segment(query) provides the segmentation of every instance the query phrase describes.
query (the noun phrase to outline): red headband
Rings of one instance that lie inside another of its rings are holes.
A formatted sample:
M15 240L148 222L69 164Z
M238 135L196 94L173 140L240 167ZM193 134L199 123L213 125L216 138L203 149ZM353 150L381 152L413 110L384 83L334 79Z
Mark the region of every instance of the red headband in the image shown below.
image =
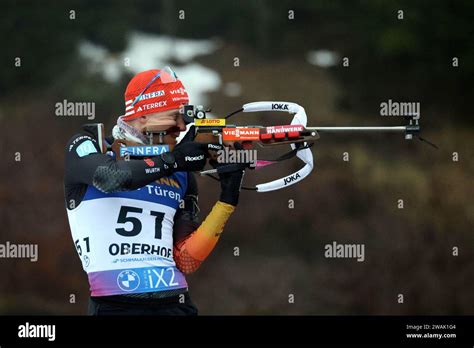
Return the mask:
M177 109L189 102L188 94L180 80L174 78L172 82L163 82L167 78L158 77L150 84L151 81L156 77L158 73L167 74L161 70L154 69L141 72L134 76L129 83L125 92L125 114L123 120L129 121L145 115L173 109ZM138 101L135 100L142 93Z

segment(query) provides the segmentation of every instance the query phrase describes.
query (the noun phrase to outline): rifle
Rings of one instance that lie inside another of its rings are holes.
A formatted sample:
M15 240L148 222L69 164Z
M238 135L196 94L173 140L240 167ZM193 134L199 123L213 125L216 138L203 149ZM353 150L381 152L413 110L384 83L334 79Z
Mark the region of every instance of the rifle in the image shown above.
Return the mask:
M218 142L224 145L233 144L236 149L248 149L253 141L262 147L269 147L279 145L288 144L292 147L290 151L276 158L264 160L257 160L251 163L241 163L222 165L214 169L202 171L200 175L206 175L218 180L213 174L233 171L237 169L250 168L259 169L291 158L296 156L304 163L303 167L287 176L268 182L255 185L255 187L243 187L243 189L265 192L281 189L296 184L308 176L314 167L313 156L310 148L316 140L320 138L320 133L377 133L382 132L403 133L406 140L418 139L436 148L434 144L420 137L419 115L404 116L407 124L400 126L383 126L367 127L363 126L351 127L307 127L307 114L303 107L295 103L276 101L263 101L244 104L241 108L229 114L223 118L208 118L206 113L211 110L204 110L201 106L187 105L182 108L183 116L186 122L194 124L194 141L209 142ZM227 119L241 112L261 112L269 111L286 112L294 115L290 124L274 126L264 126L258 125L240 126L228 124Z

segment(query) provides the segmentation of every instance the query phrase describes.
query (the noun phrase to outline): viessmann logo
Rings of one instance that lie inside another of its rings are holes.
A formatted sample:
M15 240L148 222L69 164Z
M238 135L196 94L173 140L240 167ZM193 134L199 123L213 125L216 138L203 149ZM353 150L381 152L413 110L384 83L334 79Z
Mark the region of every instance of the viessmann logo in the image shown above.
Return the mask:
M187 93L186 92L184 88L180 88L178 89L172 90L171 89L170 94L174 95L175 94L179 94L183 95Z
M258 140L259 140L260 136L260 129L258 128L223 128L222 132L223 136L223 140L233 141Z

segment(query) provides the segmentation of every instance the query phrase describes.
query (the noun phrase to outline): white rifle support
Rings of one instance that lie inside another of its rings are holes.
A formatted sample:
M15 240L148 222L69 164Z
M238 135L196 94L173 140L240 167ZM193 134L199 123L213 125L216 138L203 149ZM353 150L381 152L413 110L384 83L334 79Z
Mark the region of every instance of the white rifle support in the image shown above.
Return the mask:
M256 192L268 192L284 188L292 185L302 180L310 174L314 166L312 153L310 149L306 148L297 152L297 157L305 163L305 166L299 170L285 177L268 182L256 185ZM295 103L276 101L262 101L258 102L248 103L243 106L243 112L279 111L282 112L286 112L295 114L291 122L291 125L301 125L306 127L307 123L307 116L303 107ZM292 143L291 147L293 150L297 147ZM275 105L280 106L275 109Z

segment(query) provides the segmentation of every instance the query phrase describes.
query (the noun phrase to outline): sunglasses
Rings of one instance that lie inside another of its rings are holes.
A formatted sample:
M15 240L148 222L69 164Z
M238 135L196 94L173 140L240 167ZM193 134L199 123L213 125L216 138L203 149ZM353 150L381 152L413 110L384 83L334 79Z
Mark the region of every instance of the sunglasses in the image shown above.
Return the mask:
M132 103L131 106L133 106L141 99L143 95L154 82L155 82L159 77L162 83L167 83L176 82L178 79L176 73L168 66L163 69L160 69L156 75L149 82L135 99Z

